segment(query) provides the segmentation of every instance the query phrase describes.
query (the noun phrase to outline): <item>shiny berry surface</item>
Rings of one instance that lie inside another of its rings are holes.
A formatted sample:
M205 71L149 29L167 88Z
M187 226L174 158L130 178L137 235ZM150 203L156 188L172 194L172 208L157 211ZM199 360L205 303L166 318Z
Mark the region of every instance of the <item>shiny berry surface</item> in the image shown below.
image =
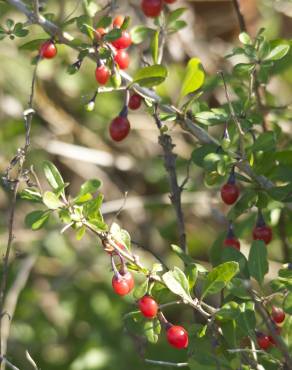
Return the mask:
M238 250L240 250L240 244L239 240L238 240L235 238L228 238L224 240L224 247L230 247L234 248Z
M112 279L112 286L116 294L120 295L121 296L127 295L130 291L129 285L127 281L123 276L119 275L117 276L115 275Z
M170 345L178 349L180 349L187 348L188 344L188 334L186 330L182 327L173 325L175 326L171 326L167 331L167 339Z
M57 53L57 49L55 44L53 41L49 40L45 42L41 45L39 52L39 55L43 58L47 59L51 59L55 57Z
M221 189L221 197L224 203L230 205L234 204L238 198L239 196L239 189L237 185L235 184L233 184L227 183L223 185Z
M117 49L125 49L129 47L131 45L132 41L131 37L128 31L123 31L121 37L113 41L112 40L112 45Z
M141 5L142 10L145 16L150 17L156 17L160 15L163 5L163 4L162 0L142 0Z
M130 128L130 124L127 118L118 116L111 122L109 130L111 138L115 141L119 142L120 141L127 137L128 133L129 135Z
M264 244L269 244L272 239L272 230L269 226L265 225L263 226L256 226L253 230L253 239L256 240L262 240L266 243Z
M107 66L103 65L100 66L95 69L95 73L96 81L101 85L105 85L108 81L110 76L110 72Z
M140 108L142 101L142 97L138 94L134 94L130 96L128 107L133 110L136 110Z
M153 297L146 295L140 299L138 303L139 308L142 314L147 318L153 318L157 315L158 309L158 305L156 301L155 301Z
M120 15L118 15L114 18L113 23L113 27L120 28L124 22L124 18L125 20L124 16Z
M261 333L257 335L257 343L260 348L265 350L266 349L270 347L271 346L271 342L269 336L268 336L265 334Z
M272 313L271 315L274 322L278 324L282 323L285 319L285 313L282 308L274 306L272 308Z
M123 50L118 50L114 58L115 61L118 65L121 70L127 69L129 65L130 61L130 60L129 56L127 52Z
M128 285L129 291L130 292L132 291L135 285L134 279L131 273L129 272L128 272L124 275L123 276L124 280L126 281Z

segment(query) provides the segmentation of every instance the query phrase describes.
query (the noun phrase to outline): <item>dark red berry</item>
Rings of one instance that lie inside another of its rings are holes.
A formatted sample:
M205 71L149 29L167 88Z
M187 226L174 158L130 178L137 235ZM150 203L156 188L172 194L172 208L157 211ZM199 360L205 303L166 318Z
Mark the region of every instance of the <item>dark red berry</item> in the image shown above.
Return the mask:
M106 30L104 28L100 27L96 29L96 35L95 35L97 39L101 39L106 33Z
M253 239L256 240L262 240L266 243L264 244L269 244L272 239L272 230L269 226L265 225L261 226L256 226L253 230Z
M238 250L240 250L240 244L239 240L238 240L235 238L228 238L224 240L224 246L227 247L232 247Z
M274 306L272 308L272 312L271 316L275 323L279 324L283 322L285 319L285 313L282 308Z
M227 183L223 185L221 189L221 197L225 204L231 205L235 203L239 196L239 189L237 185L235 184L229 183Z
M110 75L110 71L107 66L103 65L101 65L96 68L95 73L96 80L100 85L104 85L108 82Z
M117 15L114 19L113 23L113 27L119 28L123 25L124 21L124 17L121 15Z
M120 274L118 275L114 275L112 281L112 286L116 294L117 294L121 296L127 295L130 291L129 285L127 280L121 275Z
M140 299L138 303L141 313L147 318L153 318L157 315L158 309L158 305L156 301L155 301L153 297L146 295Z
M266 349L270 347L271 346L271 342L269 336L266 336L268 335L262 333L258 333L257 336L257 343L260 348L265 350Z
M130 128L130 124L127 118L125 117L117 116L111 123L109 129L111 138L115 141L119 142L120 141L127 137L128 133L129 135Z
M57 49L55 44L52 40L48 40L41 45L39 52L40 57L48 59L51 59L55 57L57 53Z
M188 344L188 334L186 330L183 327L174 325L167 329L167 339L170 345L176 348L180 349L187 348Z
M164 2L168 4L171 4L177 1L175 0L164 0Z
M125 49L129 47L131 45L132 41L130 34L126 31L122 31L122 36L119 38L113 41L112 40L112 45L117 49Z
M162 0L142 0L141 5L142 10L146 17L156 17L160 15L163 5L163 4Z
M129 56L127 52L123 50L118 50L114 58L115 62L118 64L119 68L123 70L128 68L130 61L130 60Z
M133 110L136 110L140 108L142 101L142 97L138 94L133 94L130 98L129 100L128 107Z

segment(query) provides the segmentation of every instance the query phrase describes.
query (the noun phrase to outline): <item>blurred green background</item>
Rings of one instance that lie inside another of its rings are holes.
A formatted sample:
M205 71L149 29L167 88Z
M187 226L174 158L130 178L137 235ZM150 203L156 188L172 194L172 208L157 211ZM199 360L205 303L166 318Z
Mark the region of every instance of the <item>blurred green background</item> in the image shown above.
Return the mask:
M29 351L41 369L100 370L131 370L139 367L154 370L160 367L142 363L138 352L146 350L145 357L158 360L185 361L185 353L167 347L163 334L157 345L140 346L138 339L130 335L124 325L123 316L136 307L132 297L121 298L114 295L111 288L111 273L109 261L92 235L86 235L82 241L76 241L70 230L60 235L61 225L51 220L45 230L34 232L26 228L24 222L25 214L35 209L32 204L19 200L17 204L14 248L9 280L10 292L15 292L15 279L26 280L20 275L30 261L32 266L25 288L21 288L8 342L8 357L23 370L31 368L25 357L25 350ZM79 73L72 76L66 73L68 65L76 61L77 53L59 44L57 59L40 62L35 102L37 114L33 120L31 150L28 157L27 168L31 163L46 187L40 164L47 158L54 162L62 173L65 181L70 182L69 192L74 195L85 180L96 177L102 180L105 202L103 210L106 221L110 222L123 203L125 192L129 192L126 203L117 221L129 231L134 241L138 243L137 252L149 265L155 260L148 249L161 256L168 266L181 263L170 252L170 244L177 242L175 217L168 198L168 183L157 139L159 134L153 121L142 109L129 115L132 128L130 135L124 142L115 144L108 137L108 125L121 109L123 102L123 93L109 93L97 95L95 112L87 113L83 106L92 96L96 88L93 62L85 60ZM231 61L223 59L237 41L238 25L231 1L178 1L172 7L188 7L184 17L188 26L168 39L164 60L171 72L165 83L156 89L166 101L177 103L180 83L186 63L190 57L196 56L200 58L208 75L213 75L221 68L230 68ZM0 43L0 172L4 171L18 147L22 146L25 132L22 117L29 96L32 73L31 59L35 54L18 48L26 41L47 36L38 26L33 26L27 39L11 40L7 38ZM219 233L225 231L226 223L223 215L227 208L219 201L218 188L206 188L201 170L192 165L190 169L190 178L183 196L188 245L191 255L199 261L208 261L208 250ZM290 37L292 28L292 1L242 0L242 8L250 32L253 36L260 27L266 27L268 38ZM196 144L193 138L173 125L171 131L178 156L178 173L181 183L186 176L188 160ZM291 72L292 58L272 80L268 89L279 98L278 104L288 104L292 97ZM77 1L51 0L43 3L44 13L54 13L57 20L62 19L76 7L74 15L82 14L82 6L76 6ZM7 237L7 223L9 208L9 192L0 187L0 252L4 253ZM118 1L120 7L115 14L129 14L132 18L132 26L145 22L137 1ZM189 324L193 316L187 308L169 308L165 313L172 322ZM275 240L268 249L272 262L269 276L274 276L275 271L283 260L283 252L279 241ZM238 228L244 251L250 240L250 230L256 215L242 218ZM140 57L149 47L147 43L130 48L131 59L130 74L139 66ZM0 1L0 25L8 18L24 22L24 17ZM216 90L204 97L212 106L223 102L222 92ZM291 242L292 228L287 224L287 235ZM291 125L283 121L287 130L291 135ZM27 259L32 255L36 256L35 262ZM70 33L78 32L70 25ZM215 129L214 135L221 135L219 130ZM277 213L271 221L277 223Z

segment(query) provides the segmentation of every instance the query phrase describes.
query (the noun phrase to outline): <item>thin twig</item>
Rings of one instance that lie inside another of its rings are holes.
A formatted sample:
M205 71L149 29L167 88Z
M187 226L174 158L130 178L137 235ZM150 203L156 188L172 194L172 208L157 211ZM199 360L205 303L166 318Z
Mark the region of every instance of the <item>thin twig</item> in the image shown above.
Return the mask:
M20 370L19 368L14 365L3 356L0 356L0 363L3 363L7 365L10 369L15 370Z
M148 359L144 359L145 362L148 363L156 365L164 366L169 367L187 367L190 365L187 363L177 363L161 361L154 360Z
M33 367L35 370L39 370L38 366L37 365L33 359L28 351L26 349L26 357L28 361Z
M247 29L244 18L242 14L240 9L240 5L239 0L232 0L237 16L240 29L241 32L246 32L247 30Z

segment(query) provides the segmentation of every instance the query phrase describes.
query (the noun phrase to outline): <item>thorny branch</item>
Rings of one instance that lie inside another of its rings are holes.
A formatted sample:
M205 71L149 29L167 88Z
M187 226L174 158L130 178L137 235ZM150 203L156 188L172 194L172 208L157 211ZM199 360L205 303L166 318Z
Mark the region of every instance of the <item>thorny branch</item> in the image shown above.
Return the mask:
M178 183L176 168L176 156L173 152L174 144L173 144L171 136L162 132L162 124L159 118L156 105L155 107L154 118L157 126L160 131L159 142L163 150L164 162L165 169L168 173L169 184L170 188L170 199L174 208L176 213L177 225L179 237L179 243L181 248L187 253L187 248L185 226L184 215L182 209L181 199L182 187Z

